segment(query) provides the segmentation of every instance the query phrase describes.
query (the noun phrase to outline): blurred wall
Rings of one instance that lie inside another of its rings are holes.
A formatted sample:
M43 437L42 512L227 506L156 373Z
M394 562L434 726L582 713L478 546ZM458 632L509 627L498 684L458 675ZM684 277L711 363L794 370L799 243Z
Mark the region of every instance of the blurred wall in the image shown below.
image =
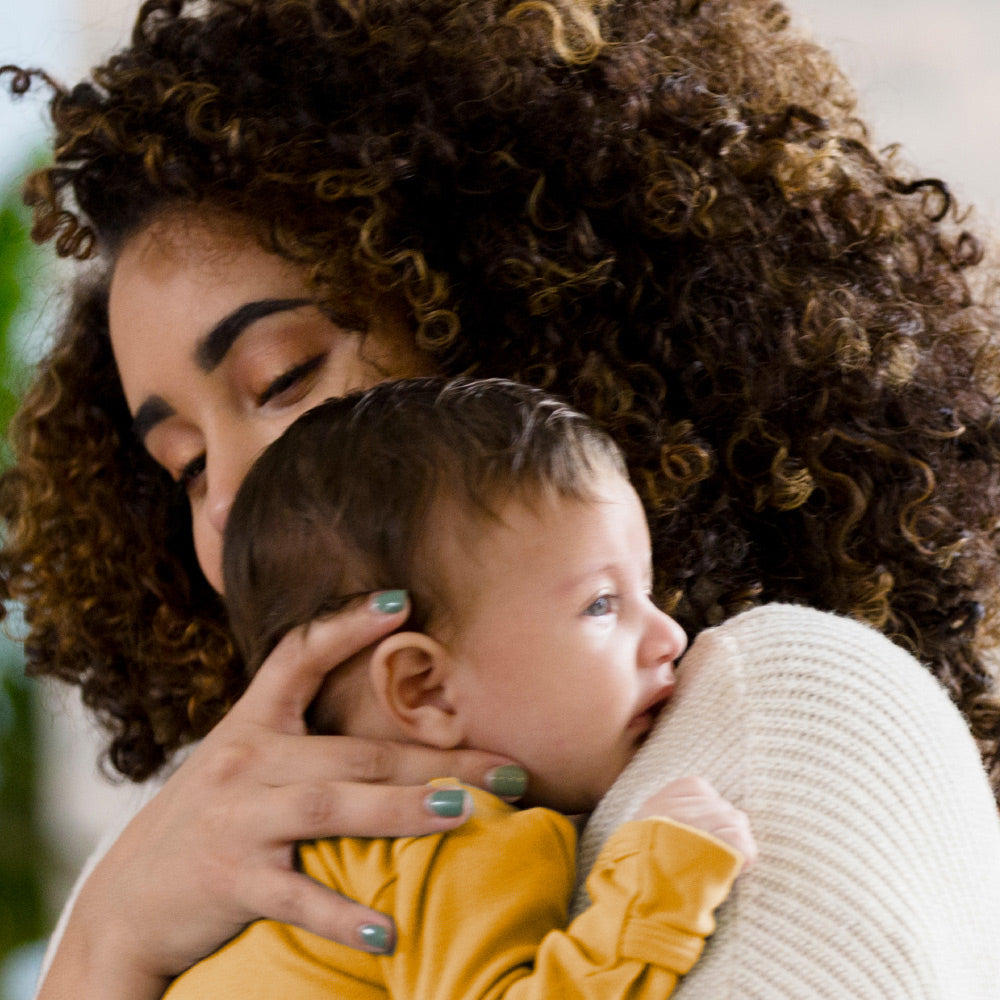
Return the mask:
M138 0L0 0L0 65L11 63L25 67L42 67L61 82L67 83L75 80L105 53L126 37L133 11L138 9ZM33 97L14 103L5 96L0 102L0 183L10 183L12 172L19 168L25 151L44 139L44 101Z
M44 685L36 702L36 729L42 745L38 771L40 790L39 814L50 846L47 894L50 913L53 920L80 866L108 822L119 812L128 791L103 779L97 765L97 739L73 692ZM136 0L0 0L0 65L11 63L25 67L43 67L60 82L69 83L84 74L89 66L125 38ZM6 92L0 96L0 200L18 185L31 160L43 154L46 136L44 92L14 100ZM21 288L22 303L15 320L19 343L29 356L41 349L54 310L59 308L58 273L45 258L27 263L30 287ZM9 982L6 967L0 983L0 996L20 995Z
M785 0L794 17L833 51L858 90L862 115L872 126L877 144L902 143L904 156L924 173L944 178L963 204L974 203L992 226L1000 221L1000 60L1000 1L991 0Z

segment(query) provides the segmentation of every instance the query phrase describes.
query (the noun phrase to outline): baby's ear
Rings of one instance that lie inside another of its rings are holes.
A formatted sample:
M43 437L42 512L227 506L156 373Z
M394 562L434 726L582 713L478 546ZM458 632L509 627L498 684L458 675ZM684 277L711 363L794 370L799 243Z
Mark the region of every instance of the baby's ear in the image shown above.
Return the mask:
M454 662L447 649L439 642L423 633L409 631L392 634L377 645L371 657L370 674L373 689L383 708L409 738L428 745L448 749L459 745L464 737L464 727L452 699L452 671Z

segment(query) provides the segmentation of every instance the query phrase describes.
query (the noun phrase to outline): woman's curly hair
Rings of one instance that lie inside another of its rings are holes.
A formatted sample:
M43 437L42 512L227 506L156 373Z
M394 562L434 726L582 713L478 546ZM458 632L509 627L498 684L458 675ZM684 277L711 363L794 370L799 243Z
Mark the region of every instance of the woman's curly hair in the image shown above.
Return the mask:
M106 276L124 239L170 206L207 206L250 218L264 246L303 266L319 300L364 311L372 296L394 294L407 304L416 342L436 355L442 372L515 378L563 395L616 435L651 517L661 597L690 633L766 600L804 603L867 620L912 651L951 691L997 777L1000 706L990 655L996 639L1000 438L998 323L977 240L959 227L946 186L914 175L871 144L849 88L826 52L791 28L782 4L765 0L149 0L141 12L130 44L71 91L34 72L6 68L15 92L42 79L54 89L55 160L26 183L38 240L53 240L61 255L96 259L12 430L17 462L0 482L0 510L8 522L0 564L3 596L23 604L30 671L74 682L111 731L111 762L137 780L217 721L246 684L220 606L195 564L186 505L134 438L108 341Z

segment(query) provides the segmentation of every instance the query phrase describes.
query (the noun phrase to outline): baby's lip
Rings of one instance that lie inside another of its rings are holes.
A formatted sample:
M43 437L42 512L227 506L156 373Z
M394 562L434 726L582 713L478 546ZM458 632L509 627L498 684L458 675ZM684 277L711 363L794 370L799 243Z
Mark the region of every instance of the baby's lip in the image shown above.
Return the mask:
M630 723L629 728L635 727L645 731L652 727L652 725L659 713L669 701L674 691L674 683L664 686L646 701L645 706L635 715Z

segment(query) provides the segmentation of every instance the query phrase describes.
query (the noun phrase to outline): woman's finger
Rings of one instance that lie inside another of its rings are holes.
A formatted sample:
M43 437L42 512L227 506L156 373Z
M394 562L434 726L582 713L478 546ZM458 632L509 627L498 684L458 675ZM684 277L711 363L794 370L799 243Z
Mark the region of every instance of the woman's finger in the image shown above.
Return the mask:
M326 675L343 662L405 622L409 606L403 591L388 591L370 595L332 616L302 625L286 634L261 666L247 690L234 708L243 721L255 721L269 728L290 732L302 732L304 713L315 697Z
M461 789L430 786L397 787L327 782L305 782L300 784L271 789L259 795L259 835L276 843L338 836L366 837L387 836L417 836L451 829L463 823L471 813L471 797Z
M527 780L525 772L508 758L495 754L471 749L445 750L417 745L352 737L290 734L265 735L247 747L247 752L257 758L257 777L260 783L279 786L301 782L358 783L369 785L422 785L434 778L449 777L491 791L504 798L517 799L525 792Z
M291 924L310 932L351 947L379 954L390 954L395 944L395 928L391 918L345 897L300 873L268 869L254 873L253 886L248 888L247 897L253 909L268 918Z

